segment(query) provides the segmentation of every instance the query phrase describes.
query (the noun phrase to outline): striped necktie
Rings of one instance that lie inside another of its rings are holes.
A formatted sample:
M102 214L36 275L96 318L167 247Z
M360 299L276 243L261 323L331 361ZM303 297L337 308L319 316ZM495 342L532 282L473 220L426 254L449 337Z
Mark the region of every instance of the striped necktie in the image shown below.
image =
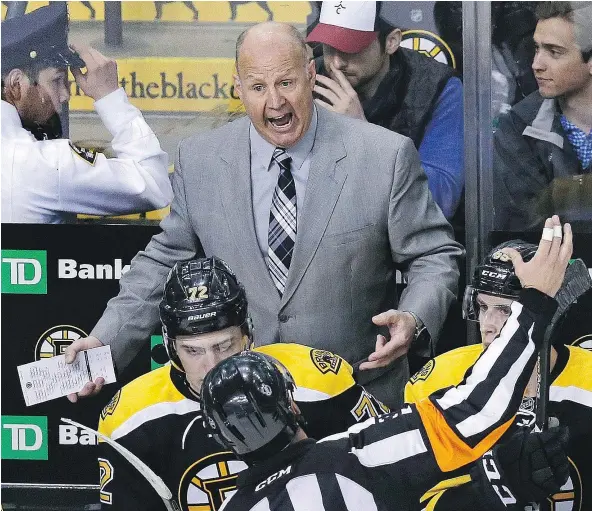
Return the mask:
M275 188L271 205L268 238L268 265L270 273L276 287L281 295L283 295L292 257L296 236L297 223L296 206L297 208L295 183L290 168L291 158L286 154L285 149L277 147L274 151L272 158L280 167L280 172L277 184Z

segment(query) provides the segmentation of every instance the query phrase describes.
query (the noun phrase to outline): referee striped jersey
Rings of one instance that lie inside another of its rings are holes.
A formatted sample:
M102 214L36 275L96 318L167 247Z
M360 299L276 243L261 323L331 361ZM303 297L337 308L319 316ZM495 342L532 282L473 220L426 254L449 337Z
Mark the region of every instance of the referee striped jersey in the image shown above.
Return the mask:
M498 337L467 372L460 385L443 389L415 404L409 404L400 410L354 425L345 432L330 436L318 442L310 439L293 444L270 459L239 474L237 492L223 504L221 511L378 511L415 509L421 495L443 478L444 474L480 458L506 431L512 422L535 364L537 351L542 343L545 330L556 308L556 302L533 288L522 291L520 301L512 303L512 313Z

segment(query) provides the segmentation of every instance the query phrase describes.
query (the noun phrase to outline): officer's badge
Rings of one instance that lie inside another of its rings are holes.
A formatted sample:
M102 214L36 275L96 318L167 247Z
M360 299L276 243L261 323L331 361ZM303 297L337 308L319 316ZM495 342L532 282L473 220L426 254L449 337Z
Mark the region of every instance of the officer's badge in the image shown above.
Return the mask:
M120 389L112 398L102 411L101 413L101 417L104 421L106 417L108 415L112 415L114 412L119 402L121 393Z
M97 157L97 151L90 149L83 148L76 145L69 141L69 144L73 152L79 157L91 165L95 164Z
M338 373L342 362L342 359L338 356L330 352L325 350L313 349L310 353L311 358L313 363L321 373L325 374L329 372Z
M434 369L435 365L435 360L430 360L416 373L410 378L410 382L413 384L419 381L425 381Z

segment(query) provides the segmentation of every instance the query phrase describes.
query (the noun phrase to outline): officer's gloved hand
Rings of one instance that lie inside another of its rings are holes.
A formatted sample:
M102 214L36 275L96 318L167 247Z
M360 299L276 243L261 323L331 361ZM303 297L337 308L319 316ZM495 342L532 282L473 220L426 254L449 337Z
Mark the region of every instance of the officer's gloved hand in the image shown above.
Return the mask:
M519 432L508 441L499 445L484 455L471 471L471 477L483 499L487 501L487 509L518 509L518 502L541 502L548 496L556 493L567 480L569 475L569 464L565 450L569 437L568 428L562 426L540 433Z

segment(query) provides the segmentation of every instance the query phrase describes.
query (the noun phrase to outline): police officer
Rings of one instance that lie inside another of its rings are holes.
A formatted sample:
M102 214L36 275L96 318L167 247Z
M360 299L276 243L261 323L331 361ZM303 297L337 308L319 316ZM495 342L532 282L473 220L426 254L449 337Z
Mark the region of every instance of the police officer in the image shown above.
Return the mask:
M74 52L67 44L68 14L65 5L60 2L36 10L29 14L4 21L1 28L2 66L1 116L2 124L2 222L21 223L60 223L73 219L77 213L103 215L128 213L163 208L173 199L167 170L168 158L138 109L130 104L123 89L119 88L116 63L92 48L76 47ZM113 137L112 146L117 158L108 159L101 153L75 146L70 140L38 140L25 127L47 124L70 98L67 76L68 65L81 91L95 100L95 109Z

